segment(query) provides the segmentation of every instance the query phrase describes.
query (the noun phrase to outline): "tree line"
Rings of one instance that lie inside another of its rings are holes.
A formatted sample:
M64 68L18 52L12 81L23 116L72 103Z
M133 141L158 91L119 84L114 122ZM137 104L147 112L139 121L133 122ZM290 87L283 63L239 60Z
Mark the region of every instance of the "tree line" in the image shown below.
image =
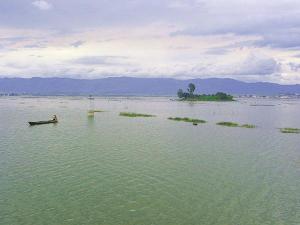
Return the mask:
M203 95L194 94L196 88L195 84L191 83L188 86L187 91L185 92L181 89L178 90L177 95L180 99L185 100L197 100L202 101L200 100L207 101L231 101L233 100L233 96L227 94L222 92L217 92L216 94L210 95L203 94Z

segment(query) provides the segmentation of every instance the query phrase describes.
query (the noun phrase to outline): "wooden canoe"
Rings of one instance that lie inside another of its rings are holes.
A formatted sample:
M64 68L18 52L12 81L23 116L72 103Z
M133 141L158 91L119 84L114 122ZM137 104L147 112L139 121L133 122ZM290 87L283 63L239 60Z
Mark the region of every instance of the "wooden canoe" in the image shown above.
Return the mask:
M47 121L43 121L31 122L27 122L31 125L29 126L37 125L50 124L54 124L58 122L57 120L49 120Z

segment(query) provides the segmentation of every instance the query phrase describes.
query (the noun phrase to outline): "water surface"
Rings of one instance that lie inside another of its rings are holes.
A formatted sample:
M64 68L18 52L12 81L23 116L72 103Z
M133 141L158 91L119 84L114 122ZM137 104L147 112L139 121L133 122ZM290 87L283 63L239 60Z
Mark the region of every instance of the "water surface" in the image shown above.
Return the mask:
M190 103L171 101L167 98L95 98L94 107L108 112L96 113L94 119L87 119L89 100L82 97L52 97L35 98L8 97L0 99L0 224L11 225L58 225L96 224L115 225L127 224L188 225L196 224L213 225L265 225L300 225L300 135L279 133L278 127L299 127L300 100L268 100L240 99L236 102L224 103ZM218 126L214 124L221 121L256 124L257 129L230 128ZM197 126L187 123L166 120L171 116L199 118L209 122ZM58 115L59 124L29 127L26 121L44 120L49 118L54 114ZM153 118L128 118L117 115L123 111L158 115Z

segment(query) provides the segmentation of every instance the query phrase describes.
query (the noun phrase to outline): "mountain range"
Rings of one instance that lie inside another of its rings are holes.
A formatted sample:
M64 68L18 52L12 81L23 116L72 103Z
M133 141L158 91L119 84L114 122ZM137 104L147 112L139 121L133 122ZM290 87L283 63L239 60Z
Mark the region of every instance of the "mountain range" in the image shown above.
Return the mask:
M169 78L144 78L122 77L116 77L97 79L82 79L60 78L44 78L36 77L32 78L0 78L0 93L13 93L20 94L43 95L117 95L152 96L175 96L179 88L185 90L190 82L196 84L196 91L194 92L209 94L219 92L223 92L235 95L268 95L291 94L300 94L300 84L290 85L284 85L273 83L262 82L248 83L232 79L211 78L207 79L198 79L180 80Z

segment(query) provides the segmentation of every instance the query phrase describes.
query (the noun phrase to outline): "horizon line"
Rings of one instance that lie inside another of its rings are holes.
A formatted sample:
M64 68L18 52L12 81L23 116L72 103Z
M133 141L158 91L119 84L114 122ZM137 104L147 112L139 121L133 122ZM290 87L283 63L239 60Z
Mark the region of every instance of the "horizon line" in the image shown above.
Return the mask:
M125 76L113 76L94 78L90 78L70 77L61 77L57 76L49 77L41 77L37 76L29 77L16 77L18 76L12 77L5 77L0 76L0 79L49 79L60 79L79 80L90 80L90 81L94 80L113 79L121 78L134 79L159 79L184 81L201 80L210 80L214 79L225 80L229 80L236 81L249 84L265 83L266 84L275 84L283 86L295 86L300 85L300 83L292 84L282 84L273 82L261 81L245 81L237 79L229 78L224 77L224 78L217 77L203 78L184 78L182 79L170 77L145 77Z

